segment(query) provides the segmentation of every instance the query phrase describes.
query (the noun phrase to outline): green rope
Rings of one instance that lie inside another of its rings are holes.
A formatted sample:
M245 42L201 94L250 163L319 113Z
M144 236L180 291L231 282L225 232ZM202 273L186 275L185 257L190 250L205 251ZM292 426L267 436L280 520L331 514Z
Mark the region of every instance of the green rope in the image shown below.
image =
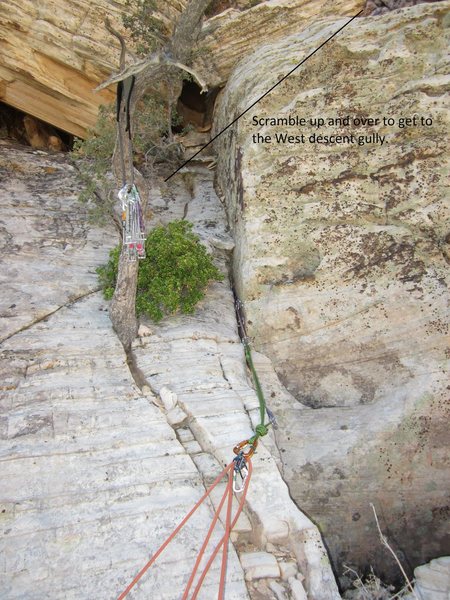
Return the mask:
M256 426L254 435L246 441L252 446L255 445L260 437L267 435L271 424L275 425L275 418L267 408L265 399L256 370L253 363L250 345L247 336L244 316L242 312L242 304L235 293L235 306L239 332L244 348L246 360L248 366L251 372L257 396L259 401L260 419L260 423ZM266 411L269 416L270 423L266 424L265 425Z
M250 445L253 445L258 438L267 435L269 430L267 425L265 424L266 410L266 402L252 358L250 347L247 340L244 340L244 346L246 361L251 372L259 402L260 416L260 422L255 429L255 434L249 440Z

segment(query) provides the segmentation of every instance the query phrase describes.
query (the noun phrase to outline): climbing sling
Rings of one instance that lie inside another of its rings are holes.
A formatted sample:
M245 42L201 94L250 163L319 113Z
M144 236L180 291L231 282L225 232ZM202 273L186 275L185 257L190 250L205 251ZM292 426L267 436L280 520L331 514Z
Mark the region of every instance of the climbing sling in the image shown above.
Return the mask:
M218 553L222 550L219 586L217 600L224 600L229 540L231 532L235 525L243 509L248 490L252 472L251 458L256 450L260 438L267 434L269 425L276 427L275 417L267 407L260 383L252 359L250 345L244 322L243 307L239 299L235 295L235 305L239 334L244 347L247 364L252 374L259 402L260 416L260 423L256 426L254 435L236 445L233 449L235 456L231 463L226 466L194 506L165 541L137 574L124 591L119 595L117 600L124 600L131 591L170 543L185 525L220 482L227 476L227 483L225 491L215 511L207 533L197 556L181 600L196 600L206 577ZM225 531L221 538L209 556L201 573L197 576L200 565L205 554L210 540L222 512L224 505L226 505L226 512L224 525ZM239 495L237 508L233 516L233 499L235 494ZM265 424L266 411L269 418L269 423ZM189 599L190 592L197 578L192 594Z
M117 194L121 203L123 246L123 250L127 259L131 261L145 258L145 229L140 195L134 182L133 151L132 144L130 108L130 103L136 77L132 76L118 83L117 90L116 117L122 176L122 187ZM130 175L127 179L125 159L125 142L128 148ZM125 141L121 126L121 117L123 113L125 118L125 131L128 135Z

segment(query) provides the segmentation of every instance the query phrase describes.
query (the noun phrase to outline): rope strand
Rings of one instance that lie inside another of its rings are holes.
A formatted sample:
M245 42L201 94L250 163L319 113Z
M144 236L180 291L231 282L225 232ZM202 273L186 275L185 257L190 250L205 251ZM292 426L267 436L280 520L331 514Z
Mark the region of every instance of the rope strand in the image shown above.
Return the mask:
M216 556L225 540L225 534L221 539L212 553L203 571L195 589L191 600L196 600L204 580ZM230 527L233 529L242 511L246 497L250 481L252 470L251 460L248 460L247 463L249 472L247 477L245 483L241 498L240 497L238 508Z
M212 491L223 478L234 466L234 461L232 461L222 472L204 494L191 510L183 519L180 523L167 539L153 555L146 564L139 572L123 592L119 595L118 600L123 600L128 595L131 590L143 576L173 539L196 511L207 497L209 496Z

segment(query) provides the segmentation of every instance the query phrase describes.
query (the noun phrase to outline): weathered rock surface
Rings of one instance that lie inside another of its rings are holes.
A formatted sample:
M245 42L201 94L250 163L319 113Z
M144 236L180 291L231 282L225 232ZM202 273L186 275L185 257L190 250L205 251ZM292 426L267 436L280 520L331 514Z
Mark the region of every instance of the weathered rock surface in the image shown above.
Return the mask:
M76 200L79 189L75 177L75 170L63 155L48 156L44 153L27 152L21 148L15 149L4 142L0 147L0 170L2 181L3 210L0 219L0 238L2 263L0 282L2 290L0 316L0 341L48 317L63 306L98 290L95 268L102 260L115 234L110 230L88 226L87 211Z
M29 0L0 3L0 100L79 137L86 137L86 130L95 124L99 105L113 102L115 91L110 88L94 94L93 89L112 72L117 70L120 52L118 42L105 30L104 21L107 15L112 24L128 38L128 32L124 31L121 20L122 14L127 10L125 1L99 0L92 1L76 0L69 3L55 0L37 3ZM223 84L239 59L261 43L261 36L267 39L279 39L290 33L299 31L319 15L352 15L363 7L363 0L321 0L314 2L303 0L271 0L256 4L250 1L237 2L237 7L208 20L201 38L202 58L198 58L197 65L210 85ZM158 0L159 16L171 30L185 4L186 0Z
M277 437L286 481L295 500L320 525L337 564L344 558L358 566L382 566L386 561L376 535L369 504L373 501L383 518L383 523L414 566L442 553L448 545L446 526L449 510L444 492L449 482L448 459L446 345L448 322L448 231L447 190L449 113L444 101L450 85L447 50L450 2L419 5L382 16L356 20L265 98L218 140L218 177L235 237L234 277L246 308L250 332L261 355L257 361L281 424ZM300 56L306 56L345 22L325 19L300 34L263 47L237 67L224 90L214 127L218 132L291 69ZM380 117L381 125L365 128L353 126L295 127L252 124L252 117ZM312 133L357 135L355 144L309 144ZM433 119L427 126L384 127L382 117L398 118L415 116ZM275 143L275 132L307 136L304 143ZM387 135L385 145L373 138L358 146L358 135ZM252 135L273 135L270 143L253 143Z
M415 578L415 591L422 600L447 600L450 596L450 556L445 556L433 560L428 564L417 567L414 572Z
M230 462L233 446L250 436L259 418L258 399L247 378L242 346L238 337L232 295L227 279L210 286L207 296L198 307L193 316L179 315L151 325L152 335L140 338L133 346L137 364L155 393L167 396L167 389L177 396L177 408L185 413L186 419L181 428L188 426L201 448L201 455L197 444L193 446L194 457L211 453L222 465ZM267 542L287 548L289 561L295 556L299 569L305 577L305 586L312 599L331 600L339 597L326 552L317 530L310 520L300 512L291 499L274 459L278 452L273 440L264 438L254 459L253 475L247 501L253 527L246 535L259 550L264 549ZM224 211L213 189L211 172L200 167L193 186L190 191L183 181L183 175L163 190L154 189L151 194L153 211L163 222L184 217L194 223L194 230L216 255L223 273L227 273L227 257L233 244L226 227ZM211 467L210 460L198 462L194 460L207 479L217 475L217 466ZM192 444L188 435L187 443Z
M408 7L423 3L427 3L435 1L443 1L441 0L366 0L366 4L364 8L364 16L372 15L375 16L385 14L390 11Z
M247 552L241 554L240 559L247 579L272 578L278 578L280 575L279 567L275 557L271 554L266 552Z
M64 130L81 137L85 137L87 129L95 124L99 105L114 101L115 93L109 89L94 94L93 89L118 67L120 52L119 43L105 30L104 21L107 16L115 27L122 31L121 16L125 11L125 0L74 0L69 3L56 0L41 2L11 0L0 4L0 100ZM161 18L170 29L181 9L186 5L186 0L165 0L158 3Z
M325 16L352 16L360 11L364 4L363 0L317 0L313 2L306 0L270 0L259 3L248 10L229 9L205 22L199 41L200 52L195 64L198 69L204 72L210 85L224 85L237 63L262 44L282 39L291 34L298 33L317 20ZM302 55L291 55L299 62Z
M118 595L205 490L196 466L149 395L143 397L130 375L123 349L112 330L107 309L96 284L95 267L103 262L117 233L87 226L87 211L75 200L76 182L66 160L1 147L0 164L7 183L0 192L3 209L2 228L5 238L1 259L2 345L0 404L0 529L0 597L5 600L68 600L78 598L110 599ZM148 573L135 596L172 600L180 598L195 548L199 547L204 537L201 525L211 519L211 509L207 505L158 562L158 568ZM234 600L248 599L243 573L234 551L231 547L227 593ZM214 565L213 577L207 580L201 597L206 600L216 596L219 565Z
M0 411L0 522L2 533L0 545L0 596L6 600L95 598L99 600L116 597L204 492L204 485L211 482L233 456L232 446L252 433L251 417L257 420L257 400L245 373L242 347L237 336L231 291L225 281L212 287L196 316L180 317L142 328L134 347L136 361L148 383L139 390L128 369L126 356L111 327L106 306L97 287L94 267L103 262L117 234L112 230L87 226L87 210L76 201L77 184L65 158L1 147L0 160L2 174L9 183L2 191L4 245L2 256L2 323ZM276 577L283 588L278 560L293 563L303 574L312 600L331 600L339 597L326 552L316 526L294 506L270 452L261 444L257 454L246 513L242 514L233 533L233 544L261 552L271 542L272 553L263 553L272 568L253 572L247 584L234 547L230 546L226 593L227 600L246 600ZM212 189L212 176L206 168L188 190L183 179L166 187L161 194L154 189L155 211L163 220L184 215L195 222L202 239L216 252L223 269L233 243L225 227L224 211ZM212 507L207 503L146 575L133 597L179 600L197 552L212 517ZM216 560L199 597L206 600L217 596L220 562ZM217 507L224 484L212 496L212 506ZM219 526L210 543L214 546L224 531ZM269 439L267 448L277 448Z

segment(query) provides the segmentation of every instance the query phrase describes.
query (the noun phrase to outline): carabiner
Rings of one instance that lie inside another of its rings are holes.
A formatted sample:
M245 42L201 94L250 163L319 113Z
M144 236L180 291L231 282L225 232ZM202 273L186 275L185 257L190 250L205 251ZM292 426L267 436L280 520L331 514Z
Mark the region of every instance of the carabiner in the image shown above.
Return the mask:
M248 476L248 469L246 465L244 467L237 471L235 470L233 474L233 492L238 493L242 492L245 486L245 483ZM238 473L241 479L241 483L238 487L237 479Z
M251 443L248 439L241 442L233 448L233 452L238 456L241 451L246 460L247 459L251 458L256 450L258 443L258 438L257 438L252 442ZM245 453L243 449L248 445L250 449L246 452Z
M246 459L242 450L233 460L234 464L233 481L233 490L236 494L242 492L245 486L245 482L248 476L248 469ZM237 479L238 473L242 481L238 486Z

